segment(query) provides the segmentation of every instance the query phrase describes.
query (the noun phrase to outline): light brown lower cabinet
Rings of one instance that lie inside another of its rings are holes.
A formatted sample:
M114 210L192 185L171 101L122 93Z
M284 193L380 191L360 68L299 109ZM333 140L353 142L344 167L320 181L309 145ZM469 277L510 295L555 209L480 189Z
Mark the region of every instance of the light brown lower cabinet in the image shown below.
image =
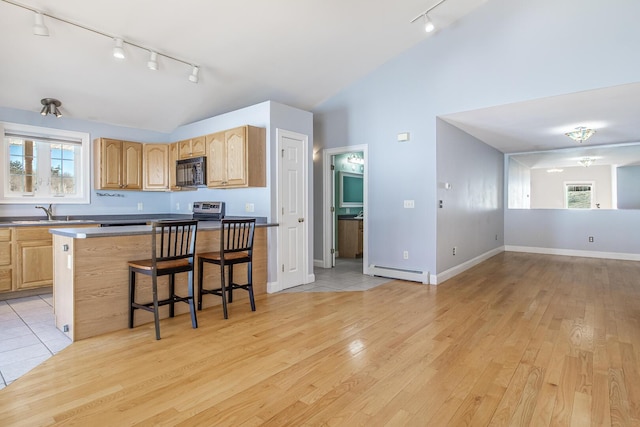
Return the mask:
M348 258L355 258L363 256L363 221L354 219L340 219L338 222L338 249L339 257Z
M51 227L33 226L27 227L16 227L0 228L0 293L5 293L52 286L53 282L53 260L52 235L48 232ZM63 228L65 227L56 225L55 228ZM74 227L83 226L75 223Z

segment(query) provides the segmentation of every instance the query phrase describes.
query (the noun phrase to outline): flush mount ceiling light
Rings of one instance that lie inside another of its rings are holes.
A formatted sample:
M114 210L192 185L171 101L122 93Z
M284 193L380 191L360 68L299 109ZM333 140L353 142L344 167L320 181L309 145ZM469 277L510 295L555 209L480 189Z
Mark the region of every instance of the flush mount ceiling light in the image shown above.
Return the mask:
M150 53L149 61L147 62L147 66L149 69L154 71L158 69L157 56L156 52L152 51Z
M44 18L43 14L39 12L35 12L34 19L33 33L34 35L43 36L49 36L49 31L48 29L44 23Z
M580 164L585 167L589 167L594 161L594 159L589 157L585 157L579 160L579 164Z
M41 115L45 116L48 114L53 114L58 118L62 116L62 115L58 107L61 107L61 103L59 100L51 98L45 98L40 101L43 106L40 113Z
M147 67L153 70L157 69L157 57L160 56L189 66L193 73L189 75L189 82L198 83L198 71L196 71L199 67L192 62L181 59L175 56L160 52L141 45L137 43L125 40L117 36L106 33L66 19L58 17L48 13L41 12L29 6L23 5L10 0L0 0L3 2L35 13L33 31L34 35L45 36L49 35L48 29L44 24L44 17L50 18L86 31L106 37L110 39L114 40L115 45L112 52L114 57L118 59L125 59L124 45L126 44L145 51L152 52L153 61L151 58L147 63ZM151 63L155 63L155 69L153 64Z
M410 21L411 24L424 17L424 28L427 33L432 33L435 29L435 25L431 19L429 18L428 13L430 12L447 0L440 0L440 1Z
M569 137L575 141L581 143L585 141L595 134L596 132L595 130L583 126L579 126L574 130L570 132L564 134Z
M347 161L350 163L358 164L363 165L364 163L364 159L357 154L352 154L348 156Z
M557 168L550 168L552 169L547 169L547 172L550 173L559 173L563 172L563 169Z

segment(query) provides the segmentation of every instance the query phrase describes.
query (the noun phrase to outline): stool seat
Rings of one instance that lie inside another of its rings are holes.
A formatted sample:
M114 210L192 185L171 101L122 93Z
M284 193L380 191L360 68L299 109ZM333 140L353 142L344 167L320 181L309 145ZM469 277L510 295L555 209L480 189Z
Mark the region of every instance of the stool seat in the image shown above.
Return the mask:
M204 294L211 294L221 296L224 318L228 319L227 299L230 304L233 299L233 289L242 289L248 291L252 311L256 311L252 280L252 261L255 224L255 218L248 219L225 219L221 220L220 241L220 247L219 251L206 252L197 254L198 266L198 310L202 310L202 299ZM203 278L204 263L220 265L220 288L204 288ZM247 283L242 284L234 282L234 265L247 263ZM225 277L225 265L228 271L228 281Z
M251 260L250 256L248 252L235 252L233 253L228 253L224 255L226 264L242 262L248 262ZM207 258L210 262L217 261L221 261L222 257L222 253L218 252L207 252L205 253L198 253L197 255L198 257Z
M192 263L185 259L177 259L179 260L159 261L156 263L156 267L158 270L158 275L166 270L172 270L177 269L181 271L179 272L187 271L193 268ZM129 267L145 270L150 270L154 268L153 264L153 260L149 259L143 260L129 261L128 263Z
M169 305L169 316L174 317L174 302L184 302L189 304L191 315L192 327L197 329L197 321L194 296L194 264L197 221L193 220L185 221L158 221L152 223L151 240L151 259L129 261L129 328L134 328L134 314L137 309L152 312L154 316L156 339L160 340L159 307L165 305ZM142 302L137 301L136 282L136 274L143 274L151 277L152 301ZM175 274L188 272L188 296L178 296L175 292ZM169 297L162 299L158 299L158 280L159 276L168 276Z

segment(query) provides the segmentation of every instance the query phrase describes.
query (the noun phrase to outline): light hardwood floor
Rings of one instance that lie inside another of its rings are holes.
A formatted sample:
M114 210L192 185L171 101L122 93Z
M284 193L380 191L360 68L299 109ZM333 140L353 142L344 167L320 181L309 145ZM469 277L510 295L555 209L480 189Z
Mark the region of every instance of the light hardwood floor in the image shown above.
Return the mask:
M505 252L436 287L396 280L364 292L286 293L259 296L254 314L241 292L230 308L230 320L224 321L218 306L199 313L200 328L191 330L188 314L161 321L162 341L154 341L152 324L76 342L0 391L0 425L181 425L268 426L338 425L459 426L463 425L564 426L634 426L640 422L640 262L577 258Z

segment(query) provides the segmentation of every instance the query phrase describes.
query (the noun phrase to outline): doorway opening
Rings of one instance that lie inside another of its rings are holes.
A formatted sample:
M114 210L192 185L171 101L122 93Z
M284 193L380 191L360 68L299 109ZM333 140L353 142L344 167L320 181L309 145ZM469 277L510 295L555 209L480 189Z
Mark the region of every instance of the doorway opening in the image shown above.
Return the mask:
M332 268L336 266L336 257L344 258L352 260L361 260L362 264L361 272L368 275L368 257L367 253L368 225L368 146L364 144L323 150L323 253L322 268Z

